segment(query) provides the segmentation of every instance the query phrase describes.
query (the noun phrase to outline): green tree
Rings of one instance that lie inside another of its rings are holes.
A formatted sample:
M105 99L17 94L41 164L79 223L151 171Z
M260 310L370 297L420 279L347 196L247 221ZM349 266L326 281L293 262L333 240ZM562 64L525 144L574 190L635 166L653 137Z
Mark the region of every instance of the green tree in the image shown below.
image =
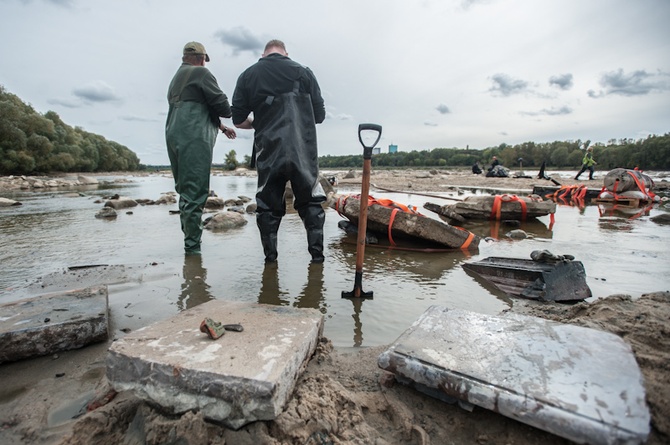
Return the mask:
M0 162L0 174L26 174L38 172L46 173L54 171L92 171L135 170L140 166L138 156L123 145L109 141L101 136L89 133L78 127L74 128L64 123L56 112L50 110L43 115L38 113L29 105L0 86Z
M228 170L235 170L239 165L236 155L237 155L235 150L231 150L225 155L224 164L224 168Z

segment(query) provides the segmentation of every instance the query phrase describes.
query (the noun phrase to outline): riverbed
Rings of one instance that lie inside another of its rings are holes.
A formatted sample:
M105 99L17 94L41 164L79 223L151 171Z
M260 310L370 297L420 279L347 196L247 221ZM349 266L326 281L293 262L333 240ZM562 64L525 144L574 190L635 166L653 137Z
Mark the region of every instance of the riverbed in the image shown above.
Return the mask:
M465 227L483 238L476 253L456 251L427 253L367 247L363 270L363 290L373 292L374 298L356 301L342 298L342 292L353 289L356 253L354 239L337 226L343 218L333 209L327 209L325 231L326 262L322 265L310 265L304 228L296 212L288 212L280 227L277 265L265 266L254 214L244 214L248 222L244 227L224 232L203 232L202 256L183 256L179 216L170 213L177 205L146 205L120 211L116 219L94 218L106 197L115 194L135 198L155 199L174 188L170 175L131 176L99 176L100 185L30 191L0 192L0 196L20 201L24 205L0 208L0 304L54 290L63 284L57 279L91 264L123 269L123 273L98 278L108 284L113 331L117 336L211 299L221 299L314 308L325 314L325 335L336 346L374 346L392 343L431 304L497 315L516 301L464 272L461 264L493 256L528 258L533 250L548 250L556 254L571 254L584 265L593 300L619 294L639 295L669 289L670 227L656 224L649 219L663 211L658 204L647 209L611 210L595 205L580 207L559 204L553 223L548 215L520 226L531 237L515 241L505 235L514 228L485 221ZM440 219L422 206L427 201L443 205L484 190L438 190L429 198L418 193L384 193L373 188L371 194L418 207L424 215ZM213 175L210 188L223 199L255 195L256 177L250 176ZM338 194L360 193L360 186L345 184L338 186ZM89 276L80 271L79 286L91 285ZM128 183L113 182L124 178Z

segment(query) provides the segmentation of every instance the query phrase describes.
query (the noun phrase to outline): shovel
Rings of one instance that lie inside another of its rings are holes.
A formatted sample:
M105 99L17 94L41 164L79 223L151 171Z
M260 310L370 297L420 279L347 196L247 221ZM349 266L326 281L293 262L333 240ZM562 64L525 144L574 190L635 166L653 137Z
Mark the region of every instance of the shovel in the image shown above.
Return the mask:
M364 292L362 289L362 273L367 225L368 198L369 192L372 150L381 137L382 127L377 124L359 124L358 131L359 140L363 146L364 150L363 157L363 166L362 189L360 199L360 208L358 224L356 259L356 266L354 286L353 290L349 292L342 291L342 298L373 298L373 292ZM371 145L366 145L363 139L363 132L377 132L376 140Z

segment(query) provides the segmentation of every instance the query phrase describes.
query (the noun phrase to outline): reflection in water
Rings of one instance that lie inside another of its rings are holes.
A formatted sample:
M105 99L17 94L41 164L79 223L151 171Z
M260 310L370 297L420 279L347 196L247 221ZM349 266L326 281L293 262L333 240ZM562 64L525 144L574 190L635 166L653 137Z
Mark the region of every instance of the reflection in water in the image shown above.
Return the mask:
M280 291L279 286L278 266L276 261L275 263L266 263L262 275L262 283L258 301L261 304L267 304L281 306L287 306L289 301L280 297L286 295L286 291Z
M506 234L513 230L518 229L522 230L535 238L546 239L551 239L553 235L552 227L547 225L541 220L535 218L531 218L526 221L521 222L513 221L502 221L492 220L472 222L466 228L483 239L489 237L498 240L507 238Z
M363 336L362 323L360 317L361 312L362 314L362 308L363 302L366 298L351 298L350 300L352 301L354 312L352 316L354 320L354 335L353 339L354 347L360 347L363 343Z
M202 264L202 255L184 255L183 275L184 281L181 288L181 292L177 303L179 310L188 309L214 299L209 290L210 286L206 282L206 270Z
M433 282L441 279L462 262L470 258L472 253L458 249L451 249L443 251L429 252L414 251L394 249L393 247L374 245L366 245L366 254L364 260L364 277L369 274L373 275L378 274L387 275L390 271L395 279L403 277L421 282ZM337 247L333 247L331 251L338 261L342 261L346 265L348 270L355 270L356 256L356 246L349 243L342 243ZM365 282L363 287L365 291Z
M614 204L598 204L599 215L601 218L606 217L618 217L630 219L635 219L644 216L650 216L650 210L655 207L654 203L646 206L630 206Z
M314 264L310 263L308 267L307 276L307 281L294 305L294 307L319 309L324 315L326 312L326 308L324 304L324 285L323 264Z

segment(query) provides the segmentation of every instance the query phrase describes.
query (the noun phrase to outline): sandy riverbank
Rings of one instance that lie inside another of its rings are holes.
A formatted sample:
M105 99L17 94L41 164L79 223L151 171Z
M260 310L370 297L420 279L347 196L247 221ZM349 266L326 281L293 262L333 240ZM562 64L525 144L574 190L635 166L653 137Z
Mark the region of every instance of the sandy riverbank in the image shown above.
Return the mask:
M106 404L105 395L111 395L104 376L107 343L46 357L0 365L0 443L46 444L57 443L77 444L160 443L187 444L316 444L565 444L566 440L478 407L472 412L438 401L399 384L391 384L377 365L377 357L386 347L334 350L325 338L319 350L306 369L286 410L273 422L255 422L235 432L205 422L197 412L176 417L163 414L127 393L118 394ZM652 430L648 444L661 444L670 442L670 296L667 291L642 296L634 300L622 295L572 306L516 300L510 311L612 332L620 336L631 345L644 377L648 403L652 417ZM524 178L487 178L459 172L433 174L417 171L384 171L373 174L372 183L384 188L432 193L447 191L452 187L469 186L516 190L531 190L533 184L548 185L550 181ZM97 408L71 420L73 401L79 398L84 405L96 394L100 400ZM341 178L341 183L361 181Z

